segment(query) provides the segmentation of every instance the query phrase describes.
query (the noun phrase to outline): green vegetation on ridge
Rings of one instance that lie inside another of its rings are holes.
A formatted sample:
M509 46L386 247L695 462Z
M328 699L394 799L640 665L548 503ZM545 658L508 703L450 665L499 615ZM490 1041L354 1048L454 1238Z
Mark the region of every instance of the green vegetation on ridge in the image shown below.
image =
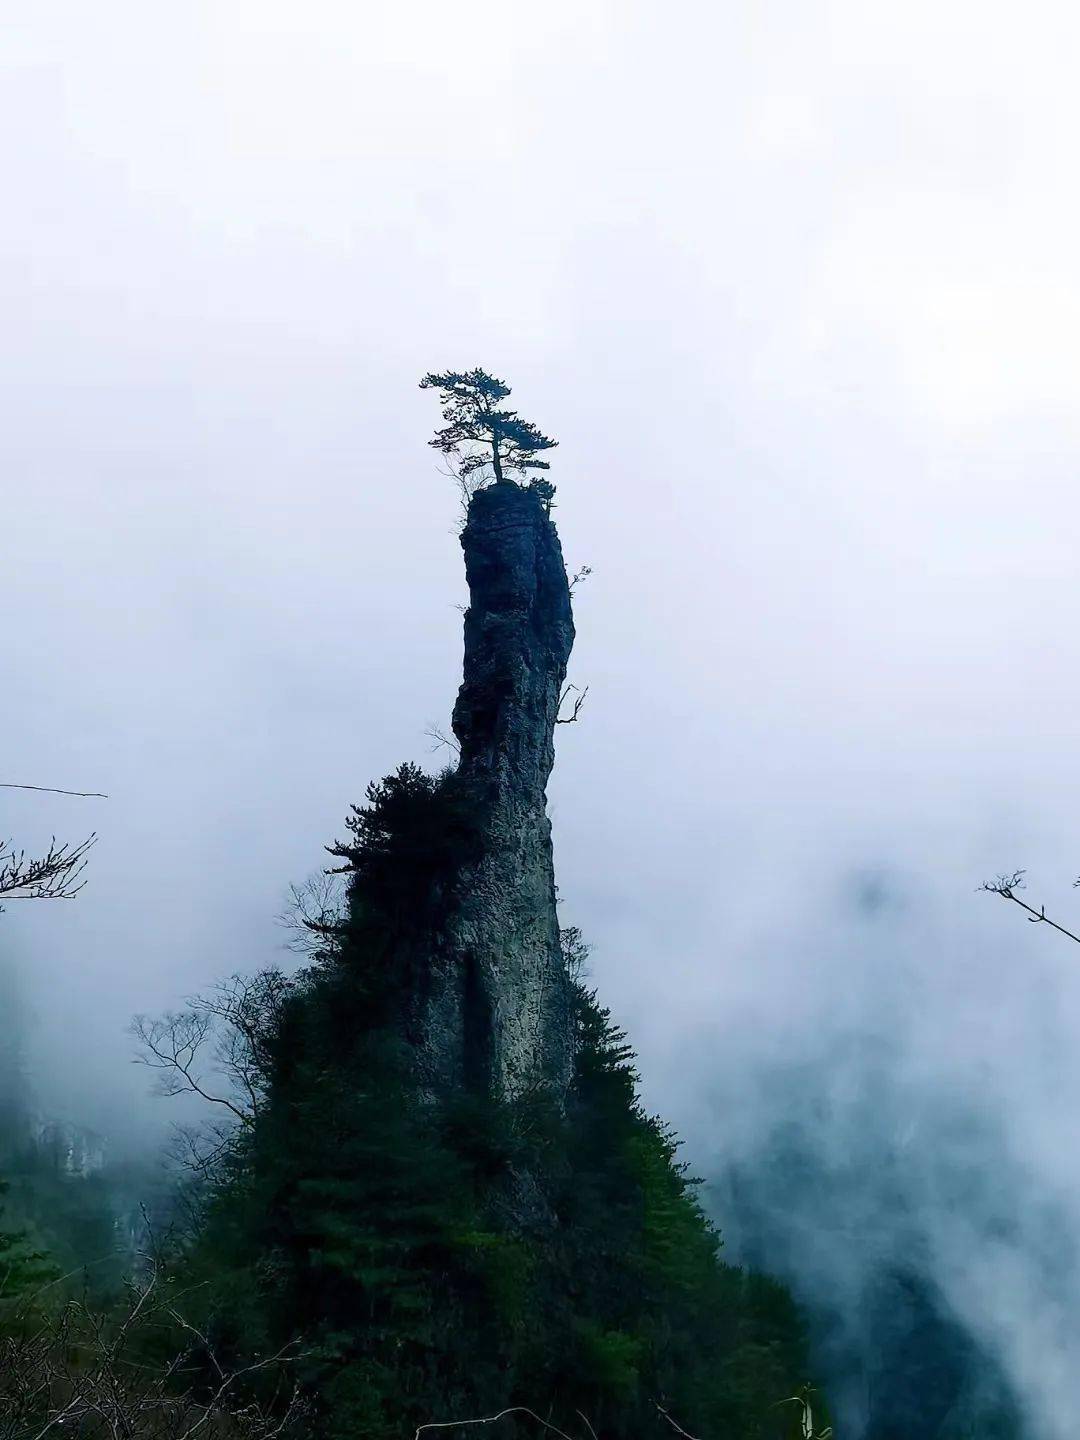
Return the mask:
M699 1435L746 1437L789 1434L794 1412L778 1404L806 1380L801 1325L789 1296L777 1283L720 1263L718 1237L703 1216L669 1130L640 1106L632 1053L605 1009L575 980L576 1064L565 1107L540 1089L509 1102L469 1092L435 1099L416 1090L401 1033L395 958L411 953L417 925L437 928L440 883L452 866L454 846L441 841L468 831L454 780L405 767L369 791L369 804L354 813L351 845L336 847L350 871L347 915L339 925L326 926L315 963L293 983L266 1039L266 1100L253 1124L242 1128L214 1179L201 1232L179 1268L205 1282L206 1317L222 1350L237 1360L302 1337L304 1378L318 1398L315 1420L325 1434L360 1440L401 1435L425 1422L464 1419L523 1404L577 1434L583 1414L601 1434L656 1435L661 1403Z

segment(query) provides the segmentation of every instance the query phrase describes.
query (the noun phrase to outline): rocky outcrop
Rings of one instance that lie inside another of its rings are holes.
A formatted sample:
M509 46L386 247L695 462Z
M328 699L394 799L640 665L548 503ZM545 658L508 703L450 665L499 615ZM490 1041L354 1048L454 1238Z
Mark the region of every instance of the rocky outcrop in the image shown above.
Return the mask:
M107 1156L107 1144L103 1137L88 1128L69 1121L50 1119L39 1119L33 1126L34 1147L38 1157L55 1174L66 1179L86 1179L101 1172L105 1168Z
M466 1083L509 1098L540 1085L560 1093L568 1084L573 1053L569 984L560 950L546 786L554 760L553 735L574 633L569 590L558 534L538 493L504 482L479 491L473 497L461 538L471 599L464 625L464 676L452 718L461 753L457 778L469 798L478 829L478 849L456 879L452 903L430 961L419 1025L424 1068L438 1088Z

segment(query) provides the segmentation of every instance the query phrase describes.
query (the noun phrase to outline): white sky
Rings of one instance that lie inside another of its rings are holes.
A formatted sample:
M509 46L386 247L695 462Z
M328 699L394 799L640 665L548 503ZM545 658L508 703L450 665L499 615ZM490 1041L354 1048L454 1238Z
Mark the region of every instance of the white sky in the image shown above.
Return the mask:
M896 1016L912 1067L980 1078L1049 1182L1073 1185L1080 958L973 890L992 870L1026 864L1067 916L1080 857L1077 793L1080 255L1080 12L1068 4L868 3L402 3L50 3L7 7L0 64L5 214L0 240L4 576L9 625L1 656L7 779L109 791L108 803L5 794L6 828L22 840L100 829L89 887L74 907L26 907L3 918L7 946L36 980L41 1021L68 1084L125 1093L126 1016L278 954L273 916L370 779L426 751L424 725L449 713L460 665L456 499L424 443L438 420L422 372L480 364L508 378L523 413L562 440L554 471L567 561L595 567L580 596L574 679L591 687L584 723L562 733L552 800L564 910L595 942L594 977L640 1043L653 1096L700 1136L707 1130L685 1043L792 1045L804 1026ZM849 894L856 872L883 873L908 899L884 936L854 929Z

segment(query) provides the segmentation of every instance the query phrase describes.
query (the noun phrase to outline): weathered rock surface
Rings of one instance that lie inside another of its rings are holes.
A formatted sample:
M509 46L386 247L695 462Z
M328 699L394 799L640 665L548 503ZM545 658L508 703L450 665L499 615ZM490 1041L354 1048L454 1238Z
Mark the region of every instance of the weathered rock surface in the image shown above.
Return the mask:
M554 729L574 633L569 590L558 533L536 493L505 482L475 493L461 538L471 599L464 626L464 673L452 723L461 748L459 771L479 821L478 857L460 872L441 938L431 951L419 1026L423 1068L438 1088L470 1083L507 1098L541 1085L560 1093L568 1084L573 1053L569 986L559 944L550 825L546 811L546 786L554 760Z

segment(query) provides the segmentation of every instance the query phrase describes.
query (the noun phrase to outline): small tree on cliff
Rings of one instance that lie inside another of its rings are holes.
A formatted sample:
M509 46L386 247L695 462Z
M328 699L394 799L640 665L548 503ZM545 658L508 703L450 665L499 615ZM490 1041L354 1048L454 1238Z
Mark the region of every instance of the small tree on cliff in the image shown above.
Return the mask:
M550 469L548 462L535 458L538 453L555 447L557 442L541 433L535 425L520 418L517 412L501 408L501 402L511 394L511 389L502 381L477 368L467 372L428 373L420 383L420 389L435 388L439 390L445 427L437 432L429 443L450 459L463 486L468 487L471 477L488 466L492 467L495 483L510 483L514 473L524 476L529 471Z

